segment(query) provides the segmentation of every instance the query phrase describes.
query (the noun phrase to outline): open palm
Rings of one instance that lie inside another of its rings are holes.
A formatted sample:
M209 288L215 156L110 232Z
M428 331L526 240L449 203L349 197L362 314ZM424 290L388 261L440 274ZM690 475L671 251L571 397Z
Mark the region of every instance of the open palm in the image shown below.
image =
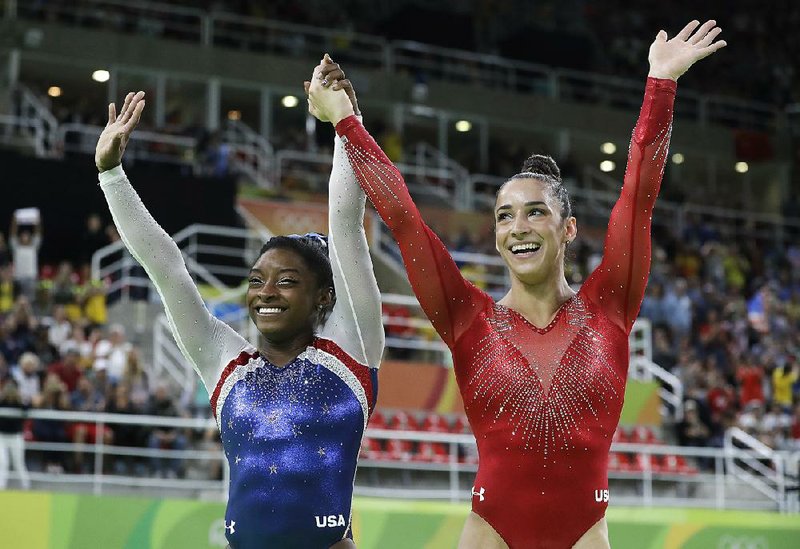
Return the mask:
M119 116L117 117L115 103L110 103L108 109L108 122L100 136L96 147L95 160L97 168L101 172L109 170L119 165L132 132L138 123L145 105L144 92L141 91L135 94L132 92L128 93Z
M687 24L673 39L668 39L667 33L663 30L659 32L649 51L650 76L658 78L665 78L676 80L683 74L696 62L712 54L727 45L724 40L714 41L723 30L716 26L715 20L709 20L701 26L699 22L695 20Z

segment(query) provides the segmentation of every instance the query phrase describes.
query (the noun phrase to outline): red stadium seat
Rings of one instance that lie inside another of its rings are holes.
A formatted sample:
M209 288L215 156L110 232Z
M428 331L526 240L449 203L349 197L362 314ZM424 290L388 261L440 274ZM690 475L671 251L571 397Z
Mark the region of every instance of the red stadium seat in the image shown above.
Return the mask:
M457 416L450 429L451 433L461 434L472 433L468 422L466 416L462 415Z
M420 430L419 424L415 417L403 411L397 411L388 422L388 428L390 429L410 431L416 431Z
M416 461L435 463L447 463L449 460L449 456L447 448L444 443L424 441L419 443L417 451L412 458Z
M681 474L696 474L698 471L696 467L688 464L683 456L668 455L664 457L664 470L665 472Z
M378 429L386 429L387 425L386 418L382 411L378 410L373 412L368 424L368 427Z
M650 427L641 425L634 428L631 434L630 442L645 444L659 444L660 442Z
M387 441L387 449L385 455L387 459L395 461L407 461L411 460L412 454L412 446L411 441L391 439Z
M439 414L435 413L429 413L425 418L423 422L422 429L428 432L439 432L444 433L449 431L449 427L445 418Z
M628 472L633 469L630 457L626 454L617 452L611 452L609 455L609 464L608 466L609 470L619 472Z
M662 472L663 468L659 456L642 454L636 454L634 467L636 471L644 471L649 461L649 469L653 472Z
M374 439L365 436L362 441L360 452L360 457L365 459L378 460L387 459L382 446L382 440Z
M618 426L614 433L612 437L612 442L626 443L630 442L630 438L626 432L622 427Z

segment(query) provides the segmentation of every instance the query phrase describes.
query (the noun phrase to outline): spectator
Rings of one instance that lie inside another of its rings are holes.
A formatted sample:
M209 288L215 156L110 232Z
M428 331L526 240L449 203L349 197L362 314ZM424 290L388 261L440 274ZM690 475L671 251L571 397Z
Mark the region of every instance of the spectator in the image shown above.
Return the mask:
M800 366L796 363L792 364L787 361L783 366L779 366L774 369L772 374L773 392L773 401L783 410L787 413L791 413L793 398L792 389L794 385L800 377Z
M148 445L150 449L163 450L184 450L186 446L186 440L184 436L177 428L161 426L153 429L149 437ZM165 417L175 417L179 415L165 384L159 384L151 398L148 413L150 415ZM160 457L153 457L152 462L153 470L156 475L163 478L165 476L172 478L178 478L182 461L178 458L165 459Z
M20 289L19 285L13 278L13 270L11 265L0 265L0 316L7 314L12 310L17 299L20 293Z
M95 252L109 243L109 239L107 234L104 229L102 220L99 214L93 213L87 217L86 224L86 229L81 239L80 259L81 265L90 264L92 257Z
M63 382L53 373L49 373L45 379L42 392L34 397L31 404L35 409L65 411L70 409L69 395ZM65 421L56 419L45 419L37 418L32 421L32 432L35 440L43 442L51 442L64 443L68 442L68 425ZM64 473L66 462L64 454L60 452L45 452L45 467L48 472L57 473Z
M12 258L4 233L0 232L0 269L11 265Z
M108 378L113 386L120 381L125 371L129 353L132 347L126 340L125 331L125 327L119 324L113 324L109 330L109 338L98 341L95 347L95 353L96 361L106 363Z
M763 387L764 372L763 367L751 363L747 357L743 358L736 372L736 379L741 383L740 392L740 406L745 407L753 403L761 405L765 402Z
M41 392L41 366L39 358L34 353L26 352L20 357L18 369L12 369L12 375L19 389L20 399L24 405L31 405L35 399Z
M12 252L14 271L14 279L19 285L21 292L32 302L35 297L35 288L38 275L38 252L41 245L42 235L41 222L38 209L30 209L16 210L12 219L9 234L9 239ZM21 230L19 224L31 224L32 229Z
M108 404L106 411L111 414L137 415L142 413L142 409L133 402L130 397L130 390L127 384L123 381L114 388L113 395ZM143 447L143 428L139 425L127 423L118 423L111 426L113 433L113 444L123 447ZM144 474L143 464L132 456L116 456L113 460L113 469L115 473L123 475L132 470L137 470L139 474Z
M72 324L67 317L64 306L55 306L53 310L53 315L48 328L48 339L50 343L60 350L72 333Z
M8 484L9 457L19 478L21 486L25 490L30 489L30 480L27 470L24 456L23 417L0 417L0 490L5 490ZM9 380L0 387L0 409L23 411L28 410L28 405L24 404L20 393L16 384L13 380Z
M97 387L87 377L83 376L78 379L77 388L69 394L72 411L82 412L101 413L105 412L106 404L105 393ZM76 444L95 444L98 435L96 422L79 422L71 424L67 433L72 442ZM75 450L73 468L76 473L89 472L84 469L84 455L82 450ZM104 425L102 429L103 444L111 444L112 438L112 432L110 428Z
M128 353L126 363L125 370L120 383L127 385L129 396L135 407L143 410L146 407L149 396L149 388L150 388L148 376L144 370L141 363L141 356L139 350L135 347L131 347ZM206 396L206 405L207 403L207 394Z
M77 389L79 380L83 377L83 373L80 367L80 354L76 345L67 345L62 359L50 365L48 369L48 373L55 373L65 385L67 390L72 393Z

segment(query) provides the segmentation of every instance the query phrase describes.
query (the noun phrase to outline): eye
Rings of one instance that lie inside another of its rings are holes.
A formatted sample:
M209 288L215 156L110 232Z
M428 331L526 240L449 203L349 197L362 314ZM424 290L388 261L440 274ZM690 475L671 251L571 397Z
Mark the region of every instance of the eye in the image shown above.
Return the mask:
M263 284L262 280L256 277L252 277L248 279L248 283L250 287L254 287Z
M528 215L531 216L540 216L545 214L545 212L543 210L539 209L534 209L530 211Z
M497 219L498 221L502 221L511 218L511 214L507 212L503 212L503 213L498 214Z
M284 278L280 280L279 279L278 285L287 286L291 286L297 283L297 280L289 278Z

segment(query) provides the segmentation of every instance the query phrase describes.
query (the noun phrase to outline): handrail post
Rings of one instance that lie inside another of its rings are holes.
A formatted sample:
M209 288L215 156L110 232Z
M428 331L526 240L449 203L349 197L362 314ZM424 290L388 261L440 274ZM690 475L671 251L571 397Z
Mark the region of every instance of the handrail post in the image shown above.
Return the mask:
M102 491L103 459L104 441L104 423L99 415L98 415L95 421L94 461L93 491L94 495L100 495Z

